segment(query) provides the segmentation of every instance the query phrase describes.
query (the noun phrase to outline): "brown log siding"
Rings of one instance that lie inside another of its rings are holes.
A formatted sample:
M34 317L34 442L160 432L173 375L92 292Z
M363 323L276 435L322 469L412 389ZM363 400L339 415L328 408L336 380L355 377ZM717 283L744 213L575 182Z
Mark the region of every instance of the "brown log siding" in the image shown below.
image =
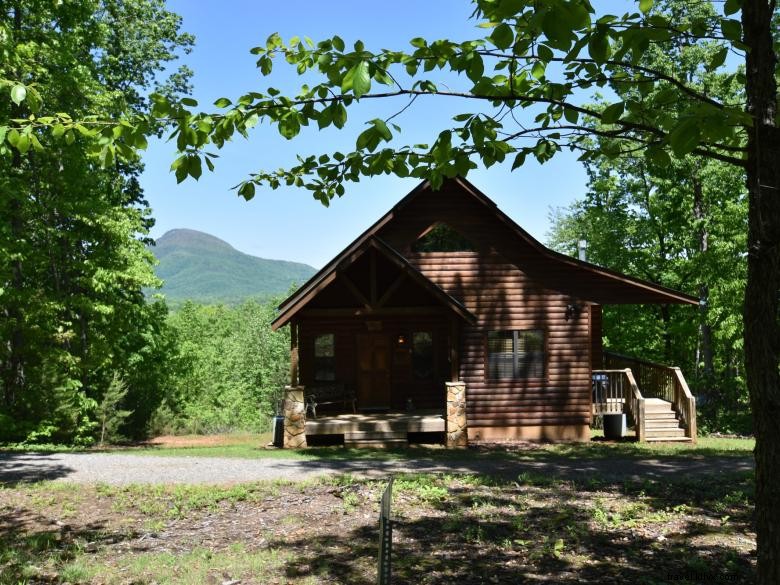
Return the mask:
M449 294L463 303L477 318L476 324L462 326L460 377L467 383L468 417L470 427L587 425L590 420L591 333L588 306L579 299L550 287L549 266L539 268L540 256L518 240L515 234L482 205L461 191L447 189L414 200L398 212L392 222L379 231L379 236L404 254L408 261ZM486 337L488 330L542 329L545 335L546 349L545 377L541 379L515 380L489 380L486 371L487 356ZM411 243L434 222L445 222L468 239L479 252L411 252ZM568 304L577 305L581 312L567 319L566 310ZM563 282L570 277L563 267L552 282ZM544 283L534 273L546 275Z
M495 252L408 254L409 261L448 293L457 298L477 317L477 324L463 326L460 375L467 385L469 425L474 427L541 425L582 425L589 423L590 401L590 334L587 306L578 314L566 319L566 305L579 303L568 295L545 289ZM488 330L541 329L545 335L546 366L544 378L523 380L489 380L486 371L487 356L486 337Z

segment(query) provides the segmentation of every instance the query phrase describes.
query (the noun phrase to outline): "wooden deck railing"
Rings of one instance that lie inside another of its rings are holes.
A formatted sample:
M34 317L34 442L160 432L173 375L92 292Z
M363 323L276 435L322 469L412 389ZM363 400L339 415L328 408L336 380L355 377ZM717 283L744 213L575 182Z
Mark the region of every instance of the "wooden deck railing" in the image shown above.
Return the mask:
M626 413L633 422L638 440L644 442L646 435L645 399L640 391L631 369L626 367L625 369L614 369L596 370L592 371L593 389L593 412L597 415Z
M686 436L695 442L697 435L696 406L696 401L689 388L685 380L679 367L673 367L674 377L674 393L673 408L680 416L686 430Z
M675 374L673 368L650 361L608 352L604 352L604 369L631 369L638 385L646 398L658 398L670 402L674 401Z
M608 352L604 352L604 366L607 371L626 370L632 374L639 396L646 398L658 398L671 403L674 409L678 413L686 431L686 436L695 441L697 434L696 411L695 398L691 393L689 388L679 367L672 367L641 359ZM636 431L639 435L639 426Z

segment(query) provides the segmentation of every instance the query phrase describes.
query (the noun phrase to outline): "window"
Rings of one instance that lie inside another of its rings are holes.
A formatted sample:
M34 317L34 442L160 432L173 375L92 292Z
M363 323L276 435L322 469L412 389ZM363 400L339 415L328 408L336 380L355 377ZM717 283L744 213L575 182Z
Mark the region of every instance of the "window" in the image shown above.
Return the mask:
M487 343L487 362L488 378L493 379L519 379L540 378L544 376L545 364L544 341L544 334L542 330L528 330L514 331L507 330L488 332Z
M414 378L420 380L429 380L434 378L434 356L432 336L431 332L414 332L412 335L412 369Z
M471 243L459 233L448 225L443 223L437 223L428 231L415 242L412 245L412 252L445 252L474 251L475 249Z
M331 333L317 336L314 342L314 377L315 381L336 381L335 355L335 335Z

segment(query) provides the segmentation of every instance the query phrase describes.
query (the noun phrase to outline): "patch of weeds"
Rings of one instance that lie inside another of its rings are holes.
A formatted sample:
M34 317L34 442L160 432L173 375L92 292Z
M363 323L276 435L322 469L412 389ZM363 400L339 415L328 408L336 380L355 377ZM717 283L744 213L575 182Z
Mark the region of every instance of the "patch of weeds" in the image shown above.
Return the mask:
M347 473L345 474L328 475L318 480L322 485L326 485L336 487L348 487L368 482L351 474Z
M215 511L222 505L234 506L240 502L260 500L267 497L276 497L280 492L280 486L274 483L240 484L233 486L185 485L160 486L133 485L118 487L97 486L97 494L112 499L112 509L118 512L135 510L148 517L184 518L190 513L206 510Z
M453 533L459 531L463 526L466 521L463 512L460 508L454 508L448 512L447 516L443 519L442 528L443 532L448 533Z
M481 544L485 538L485 532L483 527L477 522L475 522L470 524L465 528L464 533L464 539L468 542L476 544Z
M360 502L360 498L356 493L352 492L345 492L342 496L342 500L343 506L345 513L353 513L358 506Z
M90 582L96 576L100 574L100 570L91 566L83 559L77 559L63 566L58 575L61 582L68 583L81 583Z
M249 550L237 543L225 551L217 552L199 548L185 554L161 553L146 553L132 556L120 557L112 566L100 565L101 577L104 581L141 582L152 582L171 585L233 581L248 579L257 582L270 582L272 578L277 577L281 566L289 554L275 550Z
M143 526L144 533L145 532L153 534L157 534L163 531L166 525L165 521L158 519L151 519L144 521Z
M452 481L452 476L438 476L430 474L407 474L396 479L394 483L394 489L400 493L404 493L408 494L422 502L432 504L439 504L446 500L449 494L449 490L443 485Z
M520 474L517 479L518 486L519 485L538 487L551 487L561 483L561 480L548 474L544 474L527 471Z

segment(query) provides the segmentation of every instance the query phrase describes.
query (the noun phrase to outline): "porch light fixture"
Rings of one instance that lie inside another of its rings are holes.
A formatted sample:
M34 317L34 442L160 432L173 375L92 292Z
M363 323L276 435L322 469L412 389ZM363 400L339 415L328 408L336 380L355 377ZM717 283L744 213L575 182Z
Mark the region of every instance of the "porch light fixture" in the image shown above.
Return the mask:
M405 347L407 344L407 337L403 334L399 334L397 338L397 346L400 347Z
M565 318L567 321L573 318L578 316L582 310L582 306L577 304L567 304L565 312Z

